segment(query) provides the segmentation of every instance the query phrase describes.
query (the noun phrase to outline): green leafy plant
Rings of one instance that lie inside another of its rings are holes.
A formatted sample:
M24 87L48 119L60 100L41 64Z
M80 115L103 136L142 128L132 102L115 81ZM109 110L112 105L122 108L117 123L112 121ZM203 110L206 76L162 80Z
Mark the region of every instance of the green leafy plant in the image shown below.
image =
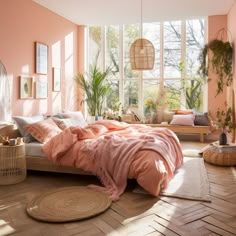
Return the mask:
M228 41L225 42L221 40L217 39L214 40L205 45L201 52L199 57L200 65L198 72L201 76L206 77L208 76L209 66L209 64L211 64L213 71L216 73L217 77L217 88L216 95L217 95L223 92L224 85L229 86L231 85L233 78L232 70L233 54L233 48L230 42ZM211 51L212 55L211 59L208 58L208 53Z
M225 131L229 133L234 129L236 128L236 123L235 125L233 121L232 110L230 106L226 111L224 110L220 110L219 107L216 113L216 127L224 132Z
M78 84L80 88L84 91L86 96L85 100L87 104L88 108L88 113L92 116L96 116L96 115L100 116L102 115L102 111L105 99L107 96L111 91L111 86L107 78L110 73L110 68L108 68L104 71L101 71L96 64L89 65L89 69L88 73L78 73L74 78L75 80Z

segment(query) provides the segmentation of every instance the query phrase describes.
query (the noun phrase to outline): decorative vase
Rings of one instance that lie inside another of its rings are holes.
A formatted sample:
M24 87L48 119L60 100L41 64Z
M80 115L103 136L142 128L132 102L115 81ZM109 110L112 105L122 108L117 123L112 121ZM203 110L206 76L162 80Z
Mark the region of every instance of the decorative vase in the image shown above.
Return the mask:
M227 143L227 137L224 131L220 134L219 139L219 145L226 145Z

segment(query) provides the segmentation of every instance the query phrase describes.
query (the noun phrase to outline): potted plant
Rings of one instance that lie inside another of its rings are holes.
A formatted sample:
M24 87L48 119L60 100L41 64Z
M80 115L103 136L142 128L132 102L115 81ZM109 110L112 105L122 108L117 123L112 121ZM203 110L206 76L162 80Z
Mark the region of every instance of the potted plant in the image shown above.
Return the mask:
M216 113L216 120L215 124L217 128L221 130L221 133L219 137L219 144L222 145L226 145L227 143L227 137L226 133L230 133L232 130L236 128L236 124L234 123L232 111L231 107L229 107L226 111L224 110L220 110L219 107Z
M107 78L110 73L110 68L108 68L104 71L100 70L96 64L96 63L89 66L89 70L87 73L81 74L83 73L78 73L74 78L76 82L77 82L79 86L85 93L85 100L87 104L89 116L102 116L102 112L105 99L108 94L109 94L111 90L111 86Z
M209 65L211 64L213 71L216 73L217 77L217 90L216 95L223 92L223 89L224 85L229 86L231 85L233 78L232 70L233 54L233 49L232 44L228 41L224 42L224 41L219 39L215 39L205 45L199 56L200 64L200 66L198 72L201 76L205 77L208 76ZM210 51L212 54L211 59L209 59L208 54Z

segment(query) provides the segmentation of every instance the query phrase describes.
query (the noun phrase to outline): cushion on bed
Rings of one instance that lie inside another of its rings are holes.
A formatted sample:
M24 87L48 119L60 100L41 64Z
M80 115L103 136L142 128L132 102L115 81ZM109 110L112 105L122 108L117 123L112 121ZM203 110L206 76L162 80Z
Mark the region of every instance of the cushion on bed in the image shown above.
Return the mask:
M48 119L41 121L25 126L25 129L37 140L42 143L45 143L53 137L63 131L55 124L55 122L50 118Z
M194 116L195 118L194 114L188 114L186 115L174 115L173 118L170 123L172 125L181 125L190 126L194 126Z
M58 113L64 118L70 118L77 121L77 124L75 124L81 127L84 127L88 125L81 111L70 111L64 110L63 113Z
M57 125L60 129L64 130L66 128L73 126L77 126L82 128L85 127L85 123L82 121L70 118L60 119L53 118L53 120Z
M44 120L44 119L43 115L37 115L33 116L26 117L22 116L14 116L12 117L16 124L18 129L21 136L24 137L24 141L25 143L29 143L36 140L32 137L32 136L24 127L27 125L40 121Z

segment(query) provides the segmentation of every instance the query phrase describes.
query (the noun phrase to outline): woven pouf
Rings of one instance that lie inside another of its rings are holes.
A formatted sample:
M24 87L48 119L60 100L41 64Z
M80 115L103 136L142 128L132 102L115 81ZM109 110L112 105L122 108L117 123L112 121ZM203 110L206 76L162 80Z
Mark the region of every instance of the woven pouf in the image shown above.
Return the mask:
M221 166L236 166L236 147L227 147L223 146L221 147L216 146L212 146L207 149L207 150L203 152L203 157L206 162L216 165Z

